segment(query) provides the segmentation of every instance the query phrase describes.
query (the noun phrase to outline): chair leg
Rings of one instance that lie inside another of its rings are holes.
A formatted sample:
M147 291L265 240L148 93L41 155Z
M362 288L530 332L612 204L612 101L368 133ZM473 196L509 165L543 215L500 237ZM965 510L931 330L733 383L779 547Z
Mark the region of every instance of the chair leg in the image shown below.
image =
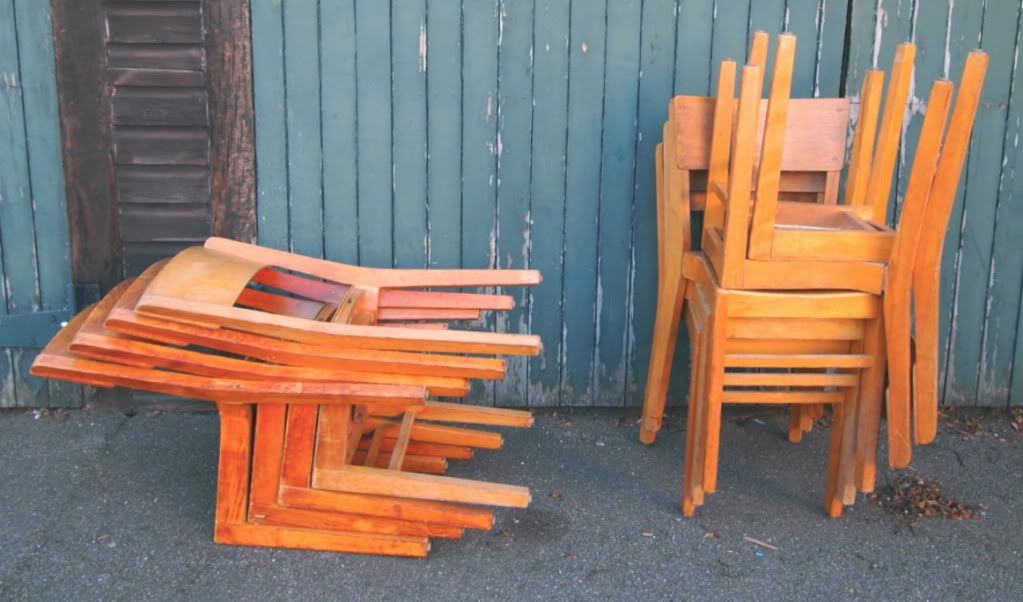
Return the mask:
M915 389L913 399L913 406L915 418L915 438L917 443L923 445L932 443L937 433L939 399L938 390L938 354L939 334L938 321L940 289L939 275L935 273L933 277L918 278L915 283L914 297L916 318L915 343Z
M829 517L836 518L842 515L844 506L841 495L841 480L843 448L843 437L845 433L845 428L847 409L844 403L837 403L833 406L833 413L832 430L824 499L824 510Z
M803 426L803 416L806 409L803 405L797 404L790 405L789 416L788 439L790 443L801 443L804 431Z
M842 405L842 413L844 417L842 424L842 440L840 456L837 494L844 505L852 505L855 501L857 489L856 484L856 449L857 423L856 419L860 396L860 387L854 386L847 391L846 400Z
M702 423L706 429L706 440L704 466L704 493L712 493L716 491L720 442L722 408L724 389L726 338L727 304L719 299L714 311L708 331L705 351L706 373L706 402L704 406L706 415Z
M681 288L684 295L685 281L678 283L665 282L662 288L663 294L658 299L653 338L644 402L640 434L640 440L647 445L655 442L657 433L661 427L667 391L667 384L670 378L679 324L675 301Z
M893 297L885 297L885 332L889 387L887 420L888 426L890 464L896 469L908 465L912 452L913 423L914 411L911 396L911 366L908 299L900 299Z
M857 486L861 492L871 492L875 489L880 420L885 393L885 341L883 319L878 319L868 323L864 339L864 353L874 359L872 365L861 372L861 380L859 405L857 412L856 472Z
M694 353L690 379L690 386L686 427L682 508L684 517L693 517L696 507L703 504L703 457L702 452L705 447L702 425L705 398L703 386L705 379L703 359L707 356L702 351L704 334L696 330L693 337L692 346L696 353Z

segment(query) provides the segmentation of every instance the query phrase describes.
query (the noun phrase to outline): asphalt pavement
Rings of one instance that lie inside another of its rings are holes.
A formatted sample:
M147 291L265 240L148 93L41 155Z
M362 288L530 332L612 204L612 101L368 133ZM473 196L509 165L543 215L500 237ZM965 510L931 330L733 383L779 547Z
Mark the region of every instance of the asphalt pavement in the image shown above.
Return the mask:
M826 519L820 508L829 431L817 427L799 446L785 442L785 416L732 414L724 425L719 491L689 520L680 516L682 424L673 417L654 447L638 444L634 409L539 413L536 426L528 430L507 429L505 448L453 466L450 474L530 486L534 503L526 510L499 510L493 531L468 533L462 540L435 540L429 559L404 559L213 545L212 538L218 422L215 414L135 415L87 410L55 413L0 411L0 600L143 600L304 599L361 600L799 599L828 598L925 600L948 599L1020 600L1023 593L1023 437L1012 428L1008 412L988 413L975 422L946 421L936 444L916 451L913 468L919 475L942 481L945 495L978 508L978 519L923 518L913 526L862 496L841 520ZM898 473L881 472L879 484L890 482Z

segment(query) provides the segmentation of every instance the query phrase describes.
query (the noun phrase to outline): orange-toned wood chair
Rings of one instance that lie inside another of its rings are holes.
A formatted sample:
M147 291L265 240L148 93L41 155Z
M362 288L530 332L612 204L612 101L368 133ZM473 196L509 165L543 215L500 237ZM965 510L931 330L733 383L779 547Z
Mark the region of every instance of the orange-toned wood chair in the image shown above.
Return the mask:
M338 296L337 287L317 280L207 249L191 249L154 266L134 282L125 282L63 332L62 348L41 355L35 370L44 375L110 386L109 376L97 381L91 374L134 374L133 378L111 382L217 401L222 415L222 448L216 538L219 542L403 555L425 555L429 537L459 537L464 528L490 528L493 512L475 505L526 506L530 495L525 488L436 476L446 471L448 459L471 459L474 449L498 449L503 441L499 434L447 425L440 422L523 427L533 423L529 412L462 406L428 400L427 393L460 397L468 391L468 378L499 378L505 373L502 360L439 354L438 350L487 353L490 340L500 349L538 350L539 339L422 328L420 323L389 327L369 326L377 317L354 302L346 303L354 286ZM418 312L423 304L473 306L478 310L510 306L502 296L426 292L396 298L416 305L417 311L394 319L441 320L469 318L464 312ZM361 403L320 394L312 405L259 394L267 379L294 384L287 392L318 394L323 388L336 387L410 397L400 402ZM155 291L171 298L184 297L186 312L143 313L139 302ZM219 306L220 314L237 319L243 330L202 316L203 304ZM358 319L365 321L354 330L333 329L325 336L307 325L314 320L341 327ZM58 371L53 365L72 360L82 369ZM224 400L251 401L243 410L225 404ZM276 318L288 323L280 331L265 326ZM247 467L239 468L237 449L245 449ZM318 295L335 295L340 302L309 299ZM236 491L239 481L251 484L247 491ZM309 343L279 339L284 337L315 340Z
M715 97L679 96L671 100L663 140L656 153L659 287L657 309L640 434L641 442L652 444L661 425L679 327L686 282L682 275L682 255L692 249L691 211L705 211L704 223L713 225L721 223L723 208L718 198L708 194L708 174L711 164L711 140L715 116L721 120L732 113L724 111L715 113ZM844 164L849 114L849 99L814 99L792 99L792 119L786 122L778 190L779 199L787 204L804 202L833 205L838 201L839 181ZM765 32L756 32L752 39L748 63L763 68L766 63L769 37ZM759 154L767 117L766 100L759 109L757 148ZM813 423L806 420L811 414L807 412L800 423L805 430ZM803 431L792 432L793 441ZM822 406L807 406L819 412Z
M849 289L879 292L888 287L888 264L894 262L896 233L884 224L915 51L911 44L902 44L896 51L886 103L881 115L882 71L870 71L864 81L860 117L854 138L844 203L833 207L791 203L784 195L785 173L767 179L774 170L761 170L753 182L756 204L750 209L747 244L733 246L731 268L721 276L729 287L759 289ZM912 404L912 440L922 444L932 441L936 432L937 406L936 329L928 326L936 321L935 275L914 300L923 319L918 336L921 340L920 383L911 396L909 337L899 336L889 357L897 409ZM662 260L674 269L662 270L662 287L641 431L642 441L653 442L663 409L672 350L685 283L676 276L680 262L677 252L662 255ZM791 36L780 37L774 90L781 96L774 96L770 119L787 134L774 140L782 151L764 155L785 165L786 157L813 145L790 136L794 120L802 120L808 111L788 102L787 92L795 41ZM724 262L722 202L718 193L724 186L720 167L713 174L702 246L720 271ZM679 203L665 199L690 200L670 159L665 159L664 174L657 180L665 192L658 207ZM789 439L797 440L819 410L811 406L793 411ZM910 219L907 233L902 236L904 248L915 249L921 231L919 220ZM725 110L709 117L693 110L685 123L707 123L713 119L727 121L729 113ZM698 146L707 162L726 160L730 149L719 146L720 157L710 159L709 142ZM896 451L895 466L909 462L907 443L893 446ZM675 137L666 135L663 153L671 156L673 147L683 146ZM932 264L920 273L936 274L935 254L925 253ZM660 233L688 245L689 234L671 237L666 228ZM709 131L714 126L696 125L689 129L693 134ZM908 328L906 319L890 320L890 327ZM943 233L947 217L936 217L935 228ZM827 146L827 128L817 127ZM763 64L763 49L753 63ZM888 307L908 308L908 301ZM892 296L909 295L908 287ZM936 89L936 100L940 102L943 91ZM757 189L761 182L769 184L762 192ZM969 93L970 79L963 79ZM949 172L956 182L960 174ZM916 251L902 251L909 257Z
M841 515L843 504L852 502L855 492L856 409L861 397L861 381L867 371L883 370L881 331L881 300L875 295L859 292L812 293L747 291L723 286L708 256L691 251L684 256L683 275L692 284L686 288L686 317L694 347L683 493L683 514L692 516L705 494L716 490L721 408L723 403L813 404L828 403L834 407L832 451L825 494L825 511L831 516ZM760 83L759 67L749 65L743 69L741 95L733 127L728 123L725 136L714 136L713 150L726 143L733 151L728 159L728 189L722 192L730 199L749 197L755 166L754 147ZM726 61L722 66L719 106L731 99L735 65ZM735 207L726 206L726 221Z
M745 262L751 205L754 215L760 199L753 203L751 176L778 180L779 163L762 151L758 167L754 161L753 144L758 67L744 68L742 95L734 125L727 119L716 124L711 155L722 153L726 186L718 186L714 192L725 204L722 253L716 265L710 252L706 258L685 254L684 274L703 289L686 296L694 341L694 387L690 401L693 433L687 435L687 476L683 508L689 515L702 500L702 492L714 490L720 403L729 399L745 402L759 396L767 403L794 403L807 392L728 393L727 384L763 387L806 387L824 380L801 373L740 375L725 368L801 368L800 364L771 363L759 366L754 359L731 365L725 359L739 343L730 339L764 339L757 348L785 354L790 344L783 340L769 341L787 332L786 339L812 338L815 353L832 353L815 347L824 334L842 331L851 346L847 351L867 356L858 358L860 374L847 377L849 389L842 407L836 407L836 427L846 433L833 441L833 449L844 452L833 456L826 505L833 516L840 512L840 499L849 499L852 482L867 491L874 487L877 437L883 394L885 357L893 372L901 368L906 374L893 376L888 404L890 463L894 468L907 465L912 452L909 379L910 351L909 305L911 296L937 304L936 286L911 288L915 268L930 265L921 278L935 281L943 236L963 164L988 58L982 51L969 55L948 133L945 128L953 84L939 81L934 85L906 195L906 202L897 232L893 236L889 275L883 294L855 293L859 312L869 303L871 314L838 314L829 293L773 291L762 298L724 284L723 279L735 262ZM784 116L787 94L776 85L787 86L784 38L777 59L783 74L775 79L769 108ZM724 106L732 96L734 65L723 62L718 106ZM763 148L779 153L782 128L765 129ZM855 482L841 475L851 474L846 452L855 448ZM845 365L827 365L818 357L814 365L837 372ZM751 315L751 307L768 307L770 311ZM887 345L882 344L882 324L887 325ZM921 431L921 414L916 414L917 431ZM835 240L847 241L840 231ZM830 325L824 319L839 321Z

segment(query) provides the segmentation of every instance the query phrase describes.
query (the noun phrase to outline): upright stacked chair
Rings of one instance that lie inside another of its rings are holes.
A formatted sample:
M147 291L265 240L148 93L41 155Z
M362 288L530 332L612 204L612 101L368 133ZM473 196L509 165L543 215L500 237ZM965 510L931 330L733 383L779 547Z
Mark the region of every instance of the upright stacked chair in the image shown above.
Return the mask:
M209 400L218 404L221 428L215 540L224 543L414 556L426 555L430 537L459 538L466 528L491 528L494 512L482 506L525 507L531 499L527 488L441 476L451 459L470 459L475 450L501 448L502 435L444 423L528 427L533 422L529 412L441 403L430 396L465 396L472 378L495 379L504 377L504 361L473 355L502 353L537 354L541 347L537 336L450 330L447 320L475 319L483 310L510 309L510 296L409 289L443 287L530 285L541 281L536 271L376 270L324 261L213 238L205 246L188 249L115 288L101 302L75 316L35 361L34 374L98 386L124 386Z
M908 465L914 437L919 444L933 440L937 402L933 387L910 387L911 349L909 302L914 298L917 309L915 368L918 382L937 378L934 366L919 360L936 355L936 324L929 319L937 302L937 272L944 233L969 141L988 58L981 52L970 53L947 134L945 127L953 86L945 81L934 83L898 230L883 224L901 121L903 91L909 83L912 48L901 46L876 146L871 132L880 94L880 75L868 75L864 91L865 116L857 132L844 205L823 205L779 202L778 191L783 161L790 138L786 133L795 38L781 35L759 153L757 123L762 72L757 64L743 68L739 107L733 111L735 64L722 63L710 145L707 208L702 253L683 251L681 266L684 298L694 349L683 507L688 516L715 487L721 403L835 404L835 420L824 507L832 517L841 513L842 502L851 503L855 489L872 490L875 481L877 437L884 393L886 358L891 378L888 402L889 462L894 468ZM657 403L645 407L644 429L656 428ZM671 181L664 163L659 184Z

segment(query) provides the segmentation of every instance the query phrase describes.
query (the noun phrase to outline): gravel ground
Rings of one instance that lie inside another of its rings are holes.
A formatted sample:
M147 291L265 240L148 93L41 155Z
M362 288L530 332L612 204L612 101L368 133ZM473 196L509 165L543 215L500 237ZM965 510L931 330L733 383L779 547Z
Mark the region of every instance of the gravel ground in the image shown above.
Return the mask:
M817 427L799 446L786 443L784 416L732 414L725 423L719 489L691 521L679 514L682 432L678 419L670 421L656 446L644 447L636 440L635 412L593 410L540 414L533 430L507 430L504 450L478 453L473 462L453 464L451 474L530 486L535 500L528 510L500 510L493 532L468 532L462 540L435 540L429 559L415 560L214 545L211 541L218 423L215 414L128 415L83 411L46 414L5 410L0 417L0 600L391 599L656 599L725 598L762 599L842 597L873 599L1020 599L1023 573L1023 437L1013 430L1007 412L947 420L936 444L916 451L914 470L943 483L945 495L982 508L978 520L923 519L911 527L862 496L843 518L829 521L820 509L829 430ZM899 475L885 472L878 476L881 486ZM776 550L750 543L746 537L766 542Z

